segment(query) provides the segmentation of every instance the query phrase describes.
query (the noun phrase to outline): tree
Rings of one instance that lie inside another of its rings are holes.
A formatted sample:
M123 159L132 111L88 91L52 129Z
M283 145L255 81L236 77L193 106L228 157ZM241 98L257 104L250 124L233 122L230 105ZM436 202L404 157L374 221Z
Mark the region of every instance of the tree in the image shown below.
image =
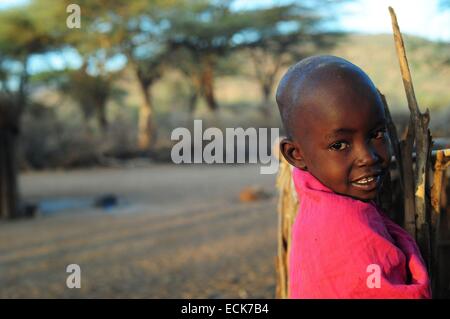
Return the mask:
M138 129L138 145L139 149L144 151L149 149L155 142L156 138L154 138L156 131L154 120L154 109L151 88L162 75L163 65L162 60L164 59L164 55L160 54L144 60L131 60L142 93L143 101L140 107Z
M55 5L47 8L40 7L41 4L33 3L26 7L21 7L0 12L0 218L11 218L21 216L17 183L17 165L16 154L17 142L20 131L20 118L28 102L29 88L29 60L34 55L51 50L55 50L60 42L58 40L62 33L51 21L59 7ZM40 21L49 21L45 25Z
M114 56L120 55L124 56L134 73L142 95L142 102L139 109L139 114L137 144L140 150L147 151L155 142L156 124L154 120L154 108L151 91L152 87L163 74L164 64L168 54L165 38L165 18L164 13L166 9L176 6L181 0L173 0L169 2L160 0L139 0L131 2L122 0L111 1L100 1L100 3L83 0L80 4L87 16L87 27L90 31L88 39L83 35L74 41L76 47L87 56L91 57L100 53L106 59L102 62L105 63Z
M113 83L118 74L113 73L91 75L87 70L87 66L85 63L79 70L68 70L64 71L59 81L59 89L77 103L82 111L85 118L86 122L92 117L95 116L100 130L103 134L107 130L108 124L106 105L108 101L117 91L114 90Z
M168 32L168 42L171 49L182 52L188 59L184 63L180 64L180 69L184 74L188 74L197 92L192 96L194 101L198 96L202 96L205 100L209 109L212 111L218 110L218 106L215 95L214 88L214 80L218 59L224 57L230 53L232 49L232 39L236 34L244 29L248 26L248 22L244 16L240 13L231 11L229 1L216 2L208 1L200 1L196 2L188 2L183 6L177 7L167 14L170 24L170 28ZM191 65L187 64L191 61Z
M16 149L16 141L18 133L18 114L16 111L18 107L12 97L2 93L0 96L0 219L15 217L19 215L18 202L17 172Z
M150 7L140 15L136 17L131 17L125 24L127 37L122 44L122 50L125 54L138 82L142 97L142 102L139 109L138 133L137 140L138 148L142 151L147 151L156 143L156 124L154 118L154 107L152 95L152 86L162 77L165 67L165 62L167 61L169 53L163 39L165 34L160 25L162 20L159 14L162 8L155 5Z
M121 50L125 53L129 64L133 69L141 91L143 100L139 110L138 137L138 146L141 151L148 151L156 142L156 124L154 118L155 113L152 95L152 87L163 75L173 56L173 51L168 43L171 31L170 25L172 22L170 13L173 12L174 8L181 7L186 3L186 0L173 0L169 2L160 0L154 0L149 3L146 1L142 2L141 6L137 6L132 10L128 11L127 15L123 16L123 22L116 27L122 28L127 36L124 39Z

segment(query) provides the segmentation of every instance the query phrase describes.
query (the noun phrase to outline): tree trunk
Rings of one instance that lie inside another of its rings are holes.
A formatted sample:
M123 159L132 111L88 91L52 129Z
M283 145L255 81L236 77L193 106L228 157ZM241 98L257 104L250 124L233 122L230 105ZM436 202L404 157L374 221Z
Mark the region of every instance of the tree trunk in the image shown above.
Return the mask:
M210 58L209 58L204 61L203 65L202 80L202 86L203 94L205 98L208 108L213 112L217 110L218 106L215 98L214 89L214 72L213 63Z
M29 77L28 72L28 56L23 56L23 69L20 78L19 87L17 93L12 96L5 95L4 92L0 92L0 219L13 218L20 217L19 200L19 195L17 179L18 171L16 149L17 141L20 130L20 119L24 108L27 102L27 86Z
M16 134L10 130L0 127L0 219L19 217L18 200L17 169L15 149Z
M271 90L271 86L269 85L263 85L261 89L262 89L263 100L262 100L260 108L261 111L263 116L267 118L269 118L272 116L270 98Z
M155 139L153 135L154 131L153 116L153 107L151 94L150 90L152 86L141 82L141 89L143 96L143 102L139 110L138 136L138 146L140 150L144 151L148 151L155 142Z

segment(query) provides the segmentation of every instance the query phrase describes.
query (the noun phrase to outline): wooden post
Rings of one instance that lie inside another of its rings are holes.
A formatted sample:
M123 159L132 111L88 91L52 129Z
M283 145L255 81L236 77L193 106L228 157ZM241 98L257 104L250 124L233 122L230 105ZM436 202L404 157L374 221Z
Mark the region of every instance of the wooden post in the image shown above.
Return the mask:
M432 239L432 259L431 264L433 277L432 278L432 286L433 296L440 299L440 294L442 290L441 286L446 282L439 282L442 280L440 272L440 245L441 211L447 203L446 202L446 197L443 204L442 201L442 193L445 195L446 173L447 168L450 166L450 149L436 151L436 158L434 167L433 184L431 188L431 201L432 213L431 217Z
M428 108L424 114L420 112L415 96L411 75L409 68L402 36L399 28L394 10L389 6L389 10L391 17L395 44L404 86L410 112L410 124L408 128L408 134L405 142L404 153L402 156L403 161L408 161L413 156L409 149L415 140L416 152L417 156L416 161L414 179L415 228L415 237L430 271L431 269L431 241L429 213L429 199L427 203L426 195L428 188L428 182L431 136L428 127L430 117ZM412 232L412 221L408 219L405 224L407 230ZM408 172L404 172L404 186L408 186ZM411 217L411 211L406 211L405 216ZM409 171L409 166L404 169Z
M431 221L434 229L438 223L440 214L441 206L441 200L442 188L444 181L446 177L446 170L450 165L450 149L443 150L438 150L436 153L436 158L434 168L433 184L431 188L431 196L432 212Z

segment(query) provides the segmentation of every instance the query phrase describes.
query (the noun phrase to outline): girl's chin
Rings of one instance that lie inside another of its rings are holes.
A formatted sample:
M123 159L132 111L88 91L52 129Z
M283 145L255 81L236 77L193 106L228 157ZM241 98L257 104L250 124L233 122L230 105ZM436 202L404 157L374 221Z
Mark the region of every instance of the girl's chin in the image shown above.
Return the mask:
M354 199L359 200L365 202L369 202L375 200L377 196L377 191L376 188L373 192L364 194L357 193L351 192L353 193L342 193L336 192L337 194L353 198Z
M346 191L345 193L335 192L341 195L347 196L361 201L368 202L376 199L379 189L380 188L376 187L368 191L365 191L351 187L351 188Z
M359 200L365 202L370 202L376 199L376 196L366 197L354 196L348 195L351 197L357 200Z

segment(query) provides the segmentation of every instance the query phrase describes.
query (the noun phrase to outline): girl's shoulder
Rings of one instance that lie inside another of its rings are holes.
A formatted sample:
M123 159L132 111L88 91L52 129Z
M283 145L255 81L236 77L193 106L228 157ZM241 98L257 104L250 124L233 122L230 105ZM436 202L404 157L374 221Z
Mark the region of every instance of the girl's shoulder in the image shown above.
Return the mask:
M354 238L359 237L366 237L367 234L376 233L384 237L389 239L390 237L382 217L373 203L367 203L344 196L332 193L304 192L299 200L299 207L296 219L294 225L294 232L303 233L302 237L312 234L322 234L321 236L332 238L345 238L349 236Z

